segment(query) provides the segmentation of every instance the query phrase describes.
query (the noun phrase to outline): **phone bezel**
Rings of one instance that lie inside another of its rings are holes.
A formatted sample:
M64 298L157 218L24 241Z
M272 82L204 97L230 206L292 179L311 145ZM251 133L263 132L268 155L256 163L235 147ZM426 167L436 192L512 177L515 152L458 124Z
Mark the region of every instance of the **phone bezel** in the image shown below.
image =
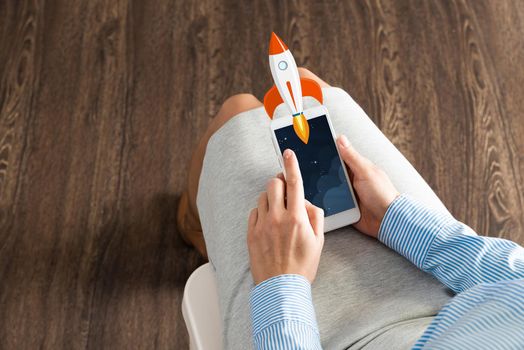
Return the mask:
M336 229L342 227L358 222L361 216L357 200L354 193L353 186L349 178L344 161L342 160L338 151L338 147L336 147L339 158L343 166L344 174L348 183L352 198L356 207L342 212L325 217L324 224L324 232L328 232ZM286 116L284 117L277 118L271 121L271 135L274 147L281 167L285 176L285 171L283 167L283 160L276 136L274 131L281 128L292 125L292 118ZM336 136L327 108L323 106L317 106L304 111L304 114L307 120L313 119L325 115L328 123L333 141L336 145Z

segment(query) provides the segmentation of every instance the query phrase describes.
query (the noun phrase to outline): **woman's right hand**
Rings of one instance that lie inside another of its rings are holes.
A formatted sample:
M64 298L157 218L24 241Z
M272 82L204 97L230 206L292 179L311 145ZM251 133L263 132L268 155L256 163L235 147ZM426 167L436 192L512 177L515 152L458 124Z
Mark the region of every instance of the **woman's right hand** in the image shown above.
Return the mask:
M352 173L352 183L357 195L361 214L361 219L354 226L360 231L370 236L377 238L379 229L387 209L389 206L399 194L384 171L379 168L366 158L358 153L350 144L346 137L343 135L337 138L337 144L340 155Z

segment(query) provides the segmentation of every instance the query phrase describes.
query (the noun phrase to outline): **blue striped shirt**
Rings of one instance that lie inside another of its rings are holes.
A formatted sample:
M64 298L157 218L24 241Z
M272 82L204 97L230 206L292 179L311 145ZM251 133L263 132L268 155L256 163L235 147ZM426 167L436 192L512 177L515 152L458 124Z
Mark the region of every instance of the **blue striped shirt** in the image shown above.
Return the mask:
M508 240L479 236L468 227L447 214L426 207L403 194L390 205L382 222L379 234L379 240L409 260L423 271L430 273L457 294L438 314L415 344L413 349L524 349L524 248ZM267 280L256 286L251 293L251 302L254 344L257 349L322 349L311 296L311 287L307 279L298 275L280 275Z

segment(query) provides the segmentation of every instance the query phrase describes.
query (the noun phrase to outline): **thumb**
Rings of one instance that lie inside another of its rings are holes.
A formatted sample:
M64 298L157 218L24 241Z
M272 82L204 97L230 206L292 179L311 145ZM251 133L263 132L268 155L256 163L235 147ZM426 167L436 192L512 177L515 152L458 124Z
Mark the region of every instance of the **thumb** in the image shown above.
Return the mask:
M317 236L323 236L324 232L324 212L321 208L317 207L310 202L306 200L305 203L306 211L313 230Z
M337 140L337 144L339 151L341 157L354 174L362 174L368 167L372 165L371 161L370 161L355 150L351 145L345 135L340 135Z

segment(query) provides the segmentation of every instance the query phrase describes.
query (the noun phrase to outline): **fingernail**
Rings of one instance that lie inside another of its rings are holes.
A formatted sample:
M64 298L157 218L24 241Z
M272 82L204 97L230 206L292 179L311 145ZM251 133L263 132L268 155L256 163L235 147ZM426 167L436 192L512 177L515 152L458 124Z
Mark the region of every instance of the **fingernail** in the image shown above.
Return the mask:
M346 136L345 135L341 135L339 139L340 141L341 146L345 148L349 147L350 144Z
M289 149L286 149L284 152L284 158L288 159L292 157L293 153L294 152Z

